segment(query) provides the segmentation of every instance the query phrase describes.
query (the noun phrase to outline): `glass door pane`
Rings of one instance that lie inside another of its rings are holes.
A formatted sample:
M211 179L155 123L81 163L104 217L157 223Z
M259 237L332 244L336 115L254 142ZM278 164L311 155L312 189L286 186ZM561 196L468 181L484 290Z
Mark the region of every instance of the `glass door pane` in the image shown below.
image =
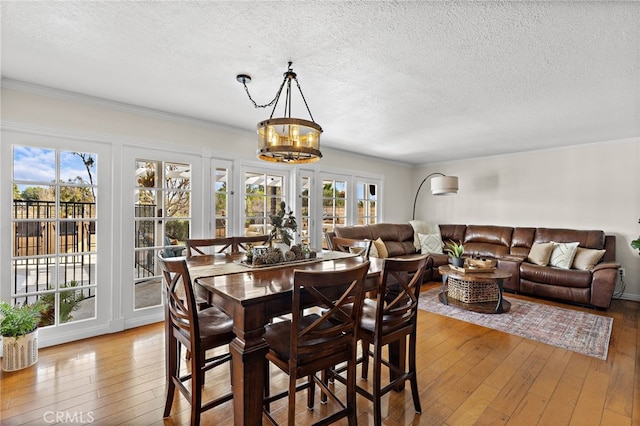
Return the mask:
M347 182L344 180L325 178L323 180L323 193L322 197L323 213L323 235L327 232L332 232L336 226L347 225ZM325 246L326 249L326 242L324 242Z
M312 236L311 223L312 223L311 210L311 188L312 180L310 176L302 175L300 179L300 186L299 195L301 206L300 219L298 225L301 238L301 244L306 245L310 245Z
M230 182L231 175L229 169L225 167L215 167L214 188L215 216L215 237L218 238L227 236L229 232L228 227L230 222L229 221L231 187Z
M244 172L245 194L245 208L244 221L245 235L249 236L254 235L264 235L269 233L271 229L271 223L269 215L276 214L280 207L280 203L284 200L283 196L284 192L285 176L276 174L255 172Z

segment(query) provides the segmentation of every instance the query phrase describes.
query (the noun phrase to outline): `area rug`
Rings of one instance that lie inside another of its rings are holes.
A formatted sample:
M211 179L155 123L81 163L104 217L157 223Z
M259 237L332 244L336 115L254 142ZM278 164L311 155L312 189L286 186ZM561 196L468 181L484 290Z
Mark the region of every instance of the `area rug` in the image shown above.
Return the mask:
M610 317L511 298L506 297L511 303L511 308L508 313L498 314L485 314L473 312L442 304L438 297L442 287L436 287L420 294L419 308L424 310L504 332L547 344L603 360L607 359L608 350L613 321Z

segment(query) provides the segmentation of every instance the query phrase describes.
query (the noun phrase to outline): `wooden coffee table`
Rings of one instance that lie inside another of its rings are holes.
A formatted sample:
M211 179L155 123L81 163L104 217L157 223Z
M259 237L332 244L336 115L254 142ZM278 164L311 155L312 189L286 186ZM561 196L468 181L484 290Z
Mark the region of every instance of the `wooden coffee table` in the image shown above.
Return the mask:
M455 270L448 265L438 267L439 271L442 276L442 291L439 296L440 300L443 304L455 306L459 308L482 313L501 313L508 312L511 305L509 301L503 298L503 280L512 277L511 273L503 270L497 269L487 272L470 272L466 273ZM456 294L464 296L456 298L449 294L449 278L453 279L451 285L457 285Z

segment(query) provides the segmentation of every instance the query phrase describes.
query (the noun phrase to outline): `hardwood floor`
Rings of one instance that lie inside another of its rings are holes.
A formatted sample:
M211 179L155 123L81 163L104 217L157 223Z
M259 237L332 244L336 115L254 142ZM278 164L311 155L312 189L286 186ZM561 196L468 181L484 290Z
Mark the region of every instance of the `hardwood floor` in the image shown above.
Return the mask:
M498 425L640 425L640 363L639 302L614 300L608 312L594 312L614 317L608 360L604 361L423 311L419 313L418 371L423 412L420 416L414 413L409 389L383 397L383 425L452 425L475 424ZM2 425L37 425L57 423L152 425L189 425L189 403L181 396L176 396L171 418L163 419L164 391L164 349L162 324L158 323L118 333L42 349L37 366L15 373L2 372L0 386L0 417ZM228 403L204 413L202 424L232 425L232 406ZM228 386L228 369L223 367L208 373L205 393L212 396ZM297 423L304 426L330 408L316 404L315 411L306 411L304 392L298 394ZM372 425L370 402L358 396L359 425ZM282 390L286 379L273 368L272 386ZM508 298L521 297L509 294Z

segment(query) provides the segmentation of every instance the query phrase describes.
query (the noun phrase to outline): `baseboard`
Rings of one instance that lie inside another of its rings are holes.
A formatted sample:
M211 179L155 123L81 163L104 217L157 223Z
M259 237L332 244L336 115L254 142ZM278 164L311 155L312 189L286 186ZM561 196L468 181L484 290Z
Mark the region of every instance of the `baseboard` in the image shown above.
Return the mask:
M640 302L640 295L627 293L624 293L619 296L613 298L615 299L624 300L626 300Z

